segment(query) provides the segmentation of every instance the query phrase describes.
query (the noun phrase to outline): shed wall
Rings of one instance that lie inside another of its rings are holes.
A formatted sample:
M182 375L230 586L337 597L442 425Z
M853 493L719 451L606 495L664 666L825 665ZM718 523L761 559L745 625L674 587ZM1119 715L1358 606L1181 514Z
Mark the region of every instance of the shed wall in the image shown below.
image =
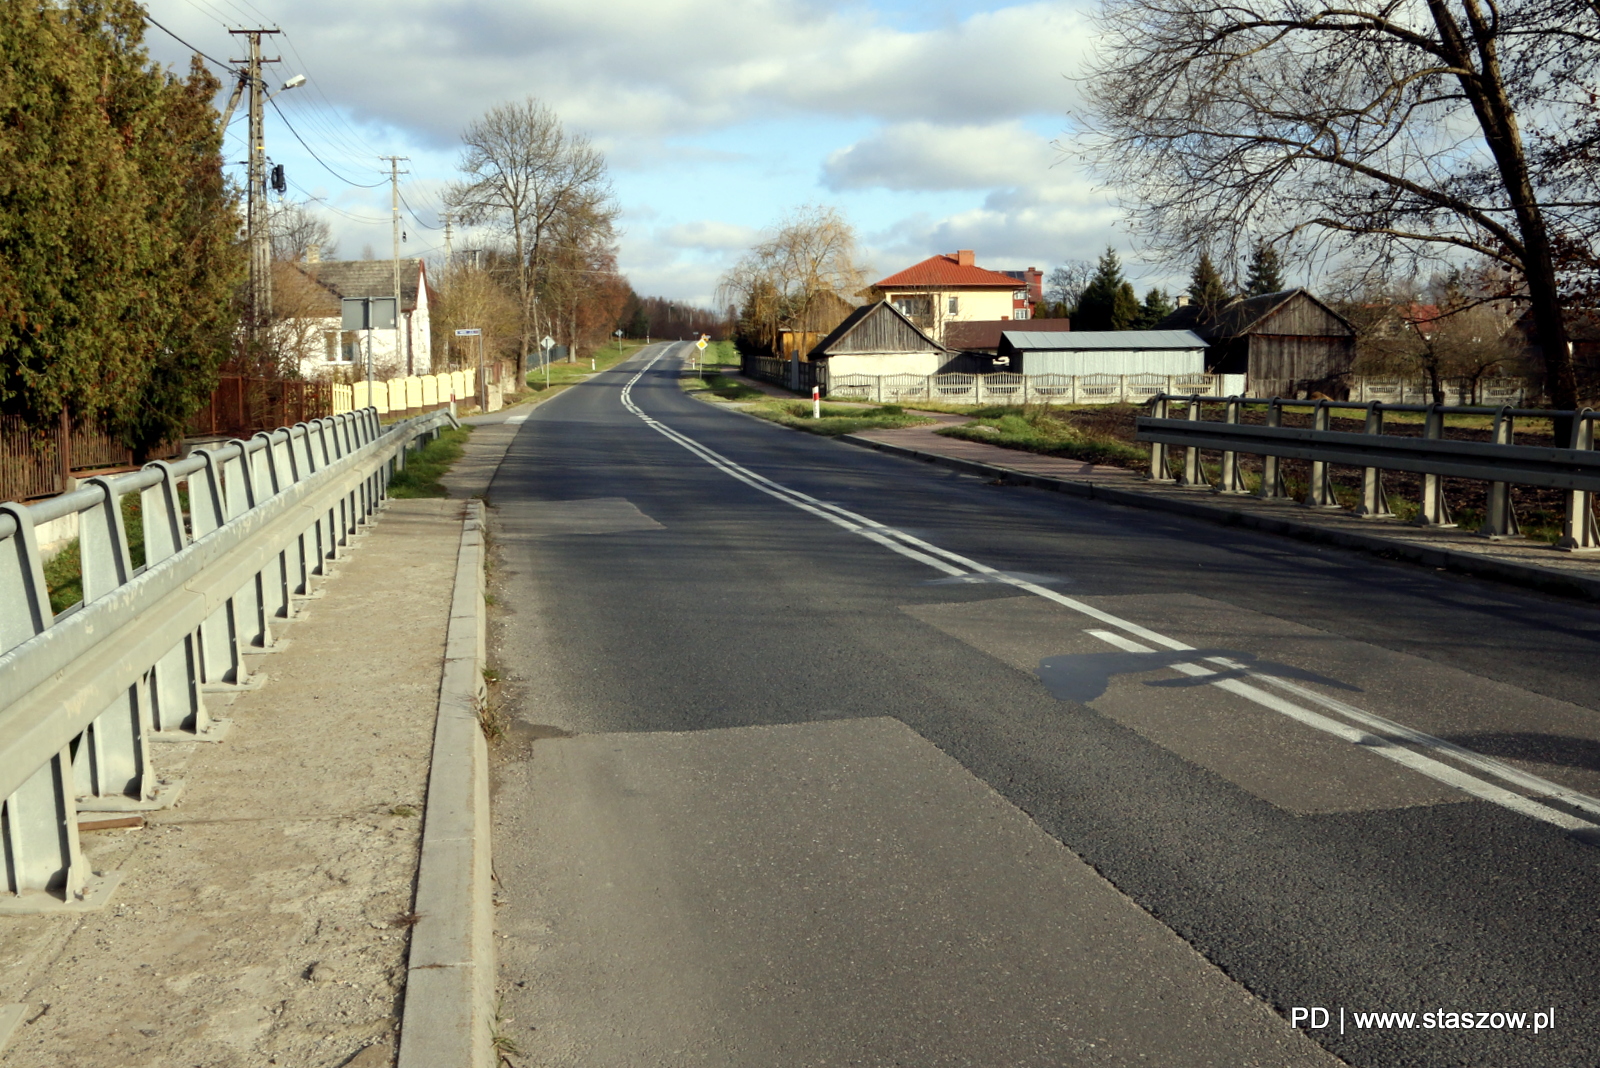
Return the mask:
M830 381L837 376L854 374L877 375L911 374L918 375L930 375L939 373L948 356L942 351L859 354L837 354L829 356L827 364Z
M1021 366L1007 368L1014 372L1032 375L1045 374L1088 375L1097 374L1129 375L1140 374L1183 375L1205 373L1205 349L1185 350L1143 350L1019 351Z

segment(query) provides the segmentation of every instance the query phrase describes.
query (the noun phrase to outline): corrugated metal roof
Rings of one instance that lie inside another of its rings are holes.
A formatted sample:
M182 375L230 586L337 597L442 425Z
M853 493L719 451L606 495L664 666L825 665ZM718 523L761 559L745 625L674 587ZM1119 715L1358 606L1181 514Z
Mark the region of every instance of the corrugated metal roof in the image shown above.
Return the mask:
M1188 349L1205 349L1206 343L1198 334L1188 330L1154 330L1055 332L1031 332L1023 330L1008 330L1003 333L1004 339L1019 350L1080 351Z
M875 284L880 289L919 286L946 286L960 288L977 288L990 287L1014 289L1025 288L1025 284L1004 274L974 266L961 266L954 256L940 254L932 257L885 278Z

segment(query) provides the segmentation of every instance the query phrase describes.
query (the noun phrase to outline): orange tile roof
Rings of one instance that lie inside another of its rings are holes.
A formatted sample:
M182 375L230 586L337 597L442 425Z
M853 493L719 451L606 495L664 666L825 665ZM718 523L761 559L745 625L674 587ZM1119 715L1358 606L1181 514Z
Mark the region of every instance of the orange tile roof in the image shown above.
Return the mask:
M974 266L961 266L954 255L936 255L877 282L876 287L882 289L919 286L938 286L954 288L972 288L991 287L1013 289L1026 288L1025 282L1007 275Z

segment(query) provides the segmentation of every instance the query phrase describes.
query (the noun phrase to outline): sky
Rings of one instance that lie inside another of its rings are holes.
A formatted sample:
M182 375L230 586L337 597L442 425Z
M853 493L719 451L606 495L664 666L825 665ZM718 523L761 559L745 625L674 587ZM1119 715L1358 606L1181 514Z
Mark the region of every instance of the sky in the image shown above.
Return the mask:
M383 155L405 156L402 256L442 256L441 191L456 174L462 128L496 104L534 95L606 153L620 214L619 265L637 292L710 305L720 275L788 212L807 204L835 205L855 226L875 278L937 253L974 248L980 267L1047 269L1116 246L1135 285L1172 284L1171 272L1139 261L1111 192L1098 188L1069 150L1078 73L1093 42L1090 0L1026 3L883 0L465 0L146 0L151 16L183 41L221 62L244 57L245 42L227 31L264 25L285 31L265 45L272 85L303 73L306 85L283 92L267 110L267 154L285 167L292 198L306 200L331 224L341 257L391 256L390 194ZM146 39L153 58L186 70L191 49L152 27ZM242 105L230 126L224 154L242 181L245 125ZM486 243L486 235L456 232L455 250Z

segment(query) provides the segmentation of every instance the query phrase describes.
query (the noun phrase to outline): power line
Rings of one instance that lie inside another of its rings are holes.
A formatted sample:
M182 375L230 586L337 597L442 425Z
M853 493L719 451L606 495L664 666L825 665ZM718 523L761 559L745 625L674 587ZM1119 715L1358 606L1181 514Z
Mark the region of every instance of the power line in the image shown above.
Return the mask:
M399 197L400 201L411 215L415 223L420 227L432 230L442 230L441 226L427 224L421 220L416 211L410 205L402 192Z
M142 13L145 20L192 51L226 71L232 71L234 68L228 64L216 59L183 39L150 16L147 11Z
M295 129L275 100L268 99L294 137L319 164L332 175L348 185L359 188L379 188L384 182L367 184L356 182L341 175L318 156Z

